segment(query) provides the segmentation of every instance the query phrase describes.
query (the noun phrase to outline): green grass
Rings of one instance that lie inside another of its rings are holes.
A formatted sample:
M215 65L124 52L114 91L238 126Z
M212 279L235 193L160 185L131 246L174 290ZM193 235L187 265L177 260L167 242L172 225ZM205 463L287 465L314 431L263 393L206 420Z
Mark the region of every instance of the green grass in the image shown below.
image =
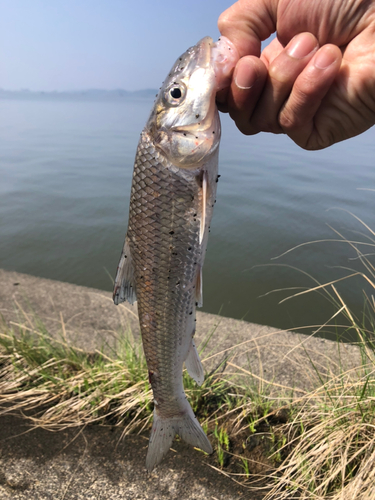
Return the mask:
M141 432L150 429L153 409L152 394L148 380L147 369L141 343L134 340L130 332L123 332L118 336L116 351L108 355L108 349L88 354L67 342L63 323L60 337L54 338L49 335L42 322L28 311L19 310L19 323L8 325L3 321L0 326L0 414L20 411L36 425L53 430L74 426L92 424L119 426L123 429L123 436L131 432ZM266 418L272 405L265 392L261 393L259 381L248 374L244 377L225 371L229 358L225 358L209 373L200 388L184 370L183 374L185 390L193 409L215 448L213 463L228 470L228 465L231 461L230 470L241 471L241 458L235 459L232 452L237 445L246 448L246 439ZM202 356L212 357L212 353L208 351L207 343L214 332L210 332L203 346ZM242 432L242 426L249 430Z
M315 390L296 399L276 384L264 384L260 378L241 366L235 373L228 373L225 368L237 366L228 358L220 363L206 378L201 388L184 372L184 385L192 406L214 446L215 454L207 459L210 464L244 484L256 487L259 482L270 489L268 499L298 498L339 499L342 492L349 492L343 498L370 498L374 492L375 476L375 357L371 342L366 342L366 333L350 317L361 338L362 365L351 371L342 370L338 375L323 378L315 367L319 383ZM36 425L52 429L91 424L120 426L124 433L148 431L152 418L152 396L147 377L147 368L140 342L134 341L130 331L119 336L115 352L110 356L103 351L87 353L69 344L66 340L63 327L60 337L52 339L41 322L34 316L33 327L26 327L23 322L10 326L2 323L0 329L0 413L20 411ZM21 311L20 315L30 318L30 314Z
M375 299L366 291L363 317L354 318L334 282L324 285L316 284L312 291L327 294L328 299L336 305L337 312L332 319L340 339L347 333L355 333L361 360L360 365L349 371L343 364L336 374L324 372L310 360L310 370L314 376L315 386L313 390L298 397L288 388L253 373L250 367L237 366L231 353L208 374L201 388L184 372L184 386L193 409L216 450L212 457L202 457L210 465L247 487L262 487L267 499L368 500L375 498ZM152 417L152 395L147 377L147 368L140 342L134 340L130 331L119 333L115 351L101 350L89 354L69 344L63 323L60 338L51 338L40 319L20 309L20 323L9 325L4 322L0 325L0 414L20 411L36 425L54 429L93 424L120 426L125 433L149 431ZM348 242L364 266L363 279L375 289L375 268L370 261L370 256L362 254L354 243ZM212 358L208 346L212 331L203 344L201 357ZM371 233L366 244L375 246L375 234Z

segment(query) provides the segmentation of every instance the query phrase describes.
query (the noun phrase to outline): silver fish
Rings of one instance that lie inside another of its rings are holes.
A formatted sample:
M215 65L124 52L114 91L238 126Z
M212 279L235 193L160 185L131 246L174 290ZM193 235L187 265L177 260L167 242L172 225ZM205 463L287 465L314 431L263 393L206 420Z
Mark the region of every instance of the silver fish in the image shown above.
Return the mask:
M175 63L161 88L139 142L135 160L131 194L128 229L115 280L114 293L115 305L126 300L133 304L137 299L142 340L154 397L154 418L145 466L150 473L169 449L176 434L185 441L211 454L211 445L193 412L184 392L182 377L183 362L191 376L200 386L204 380L204 371L194 342L196 306L202 306L202 270L216 193L220 131L220 121L215 102L216 92L228 84L238 56L233 44L223 37L215 45L210 37L205 37L196 45L187 50Z

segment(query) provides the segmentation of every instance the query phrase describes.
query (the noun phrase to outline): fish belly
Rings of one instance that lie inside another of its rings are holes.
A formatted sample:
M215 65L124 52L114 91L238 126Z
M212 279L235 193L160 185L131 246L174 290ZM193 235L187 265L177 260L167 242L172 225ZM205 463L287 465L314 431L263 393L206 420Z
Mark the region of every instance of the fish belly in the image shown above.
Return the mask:
M141 334L149 372L149 378L154 396L154 422L146 465L150 471L159 462L170 446L175 434L208 452L212 450L207 438L196 419L183 391L182 374L183 363L188 356L195 330L195 318L200 272L203 262L206 241L199 243L202 199L202 189L200 181L200 171L183 170L168 163L164 156L156 150L148 135L144 133L139 144L134 167L127 238L133 265L133 278L137 296Z

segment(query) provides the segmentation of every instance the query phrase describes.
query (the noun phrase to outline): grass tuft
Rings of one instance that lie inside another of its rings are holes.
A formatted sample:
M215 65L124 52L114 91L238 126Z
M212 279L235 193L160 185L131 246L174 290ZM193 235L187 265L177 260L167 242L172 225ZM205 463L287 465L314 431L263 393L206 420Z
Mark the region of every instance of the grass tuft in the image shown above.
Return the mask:
M337 283L332 282L322 285L316 282L312 291L326 294L337 310L331 319L338 330L338 339L354 333L361 356L361 365L349 370L342 366L335 374L314 363L306 350L316 387L309 392L297 391L273 381L265 381L260 370L260 376L234 362L236 358L228 349L224 353L226 357L209 373L200 388L184 371L184 386L193 409L214 446L216 454L204 458L210 466L248 488L263 489L267 500L302 499L327 500L367 500L375 498L375 333L375 267L370 260L371 254L361 254L358 242L348 241L339 233L335 233L354 250L356 259L364 265L364 272L349 270L349 276L361 276L366 284L363 318L355 318L340 292ZM147 376L147 367L140 342L133 339L130 331L119 334L116 349L109 354L103 349L89 354L71 345L66 339L63 321L61 336L52 338L40 320L21 309L19 323L0 323L0 415L12 412L21 412L35 425L56 430L68 427L94 424L122 426L123 435L148 429L152 418L152 395ZM375 246L375 234L366 226L368 232L366 248ZM214 357L206 351L213 330L203 343L203 352L208 360Z

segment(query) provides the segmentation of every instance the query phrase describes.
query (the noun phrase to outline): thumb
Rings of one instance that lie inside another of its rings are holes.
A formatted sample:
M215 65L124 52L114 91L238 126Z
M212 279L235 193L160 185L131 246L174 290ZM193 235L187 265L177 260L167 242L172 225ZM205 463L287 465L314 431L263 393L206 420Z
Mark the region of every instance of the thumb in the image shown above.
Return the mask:
M227 37L233 42L237 49L240 57L247 55L251 55L260 56L261 42L267 38L276 31L276 21L278 4L279 0L239 0L220 15L218 22L219 29L222 35Z

